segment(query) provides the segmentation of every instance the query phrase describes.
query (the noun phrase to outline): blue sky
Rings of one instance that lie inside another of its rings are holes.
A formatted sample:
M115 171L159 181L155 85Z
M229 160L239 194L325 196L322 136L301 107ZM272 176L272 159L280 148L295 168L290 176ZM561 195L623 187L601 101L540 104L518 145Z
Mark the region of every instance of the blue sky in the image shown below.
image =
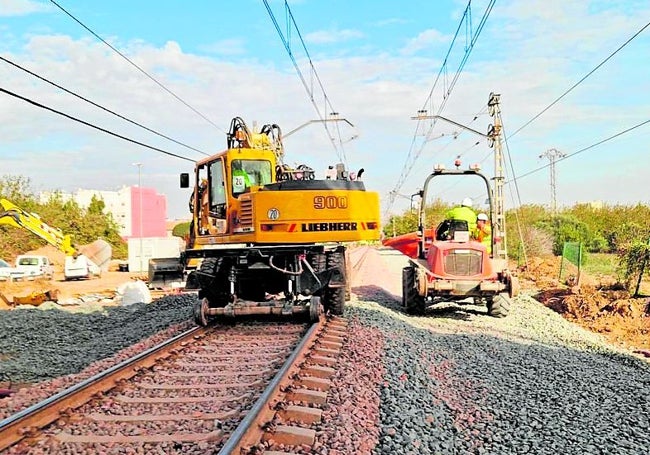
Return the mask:
M650 22L650 4L646 1L495 1L478 36L478 27L491 1L479 0L471 2L471 22L461 22L467 1L288 1L299 30L287 24L284 2L267 1L280 29L287 38L301 73L313 87L314 107L279 36L263 1L111 2L61 0L57 3L163 85L173 96L105 45L49 1L0 0L0 53L2 57L149 128L208 154L223 150L230 120L237 115L250 124L277 123L286 133L332 109L355 126L340 122L330 127L331 141L321 123L308 126L285 139L286 163L311 165L320 177L326 166L344 158L350 169L365 168L365 186L380 193L385 216L409 208L408 195L418 190L435 163L451 164L458 154L465 164L482 161L486 174L492 175L491 150L482 138L443 122L417 124L411 117L422 107L484 133L492 120L485 112L490 92L500 93L508 159L506 195L508 208L520 203L512 196L517 188L522 203L550 204L549 170L540 155L551 148L570 155L650 119L650 26L528 126L523 127ZM192 170L192 163L111 137L0 92L0 174L30 177L34 190L116 189L138 183L137 161L142 163L142 183L168 196L169 218L187 217L188 190L178 189L178 173ZM612 204L650 203L648 146L650 123L556 163L556 191L559 206L598 200ZM137 127L78 100L0 60L0 87L127 137L193 160L205 156ZM440 197L456 202L466 195L460 188L443 187ZM316 72L312 71L297 35L300 30ZM465 51L472 38L476 40L468 55ZM317 74L324 92L313 81Z

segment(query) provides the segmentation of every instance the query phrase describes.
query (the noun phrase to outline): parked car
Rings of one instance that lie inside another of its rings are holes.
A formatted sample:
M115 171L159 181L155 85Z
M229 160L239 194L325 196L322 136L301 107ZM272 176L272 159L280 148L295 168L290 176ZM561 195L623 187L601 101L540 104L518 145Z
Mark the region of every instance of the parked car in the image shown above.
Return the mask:
M24 271L12 266L4 260L0 259L0 281L10 281L21 280L25 275Z
M44 277L50 279L53 277L54 271L52 264L47 256L35 255L19 255L16 259L16 268L24 272L26 279L33 279L39 277Z

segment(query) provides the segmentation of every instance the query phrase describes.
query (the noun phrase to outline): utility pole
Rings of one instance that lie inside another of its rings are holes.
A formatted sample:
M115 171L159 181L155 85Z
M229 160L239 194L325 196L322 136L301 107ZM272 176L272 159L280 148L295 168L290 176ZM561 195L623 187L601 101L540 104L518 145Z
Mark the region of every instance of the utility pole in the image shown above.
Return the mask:
M567 155L563 153L554 148L552 148L543 153L539 155L539 158L548 158L550 163L550 177L551 199L551 211L554 216L557 211L556 186L556 175L555 164L558 158L562 158Z
M142 194L141 177L141 173L142 163L133 163L133 165L138 167L138 180L139 202L139 245L140 253L139 251L140 259L140 265L139 269L140 273L144 273L143 260L143 203Z
M501 140L502 127L500 113L500 94L490 93L488 101L488 113L493 119L494 123L488 127L488 139L491 147L494 147L494 181L492 198L494 206L492 233L493 238L499 238L500 242L494 244L495 248L493 252L493 257L501 259L505 261L507 267L506 229L505 208L503 189L505 182L504 165Z
M494 155L494 183L490 189L493 207L492 232L493 239L499 239L499 242L494 243L493 258L503 260L505 263L504 267L507 268L506 228L505 210L503 190L505 182L504 165L501 140L502 127L500 115L500 94L490 93L488 101L488 113L493 119L493 124L488 126L488 130L487 135L469 127L439 115L428 115L426 110L419 110L416 117L410 117L414 120L431 119L439 119L454 125L488 139L489 146L495 150Z

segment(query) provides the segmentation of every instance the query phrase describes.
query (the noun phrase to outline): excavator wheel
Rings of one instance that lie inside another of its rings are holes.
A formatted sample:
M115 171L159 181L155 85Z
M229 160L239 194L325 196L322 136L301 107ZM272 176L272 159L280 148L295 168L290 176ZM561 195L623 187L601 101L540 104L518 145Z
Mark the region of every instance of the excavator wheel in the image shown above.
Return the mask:
M425 301L423 296L419 295L417 288L416 277L416 269L411 266L402 268L402 304L408 314L415 315L423 315L425 311Z
M194 320L197 325L205 327L209 323L207 311L209 307L208 301L205 297L201 299L196 301L193 308L193 312Z
M324 301L323 303L325 311L333 315L342 315L344 311L345 301L345 291L347 278L345 275L345 261L344 252L338 251L327 253L327 268L329 269L338 268L342 273L334 273L332 282L329 284L324 293Z
M492 299L488 299L486 304L487 306L487 311L488 315L498 318L502 318L507 316L509 312L511 301L508 293L500 293Z
M214 281L219 269L219 262L218 258L205 258L201 263L196 277L198 282L201 289L205 289L209 288L213 285Z
M206 298L208 307L224 307L229 301L229 293L224 289L227 289L227 280L224 276L221 258L205 258L202 262L198 270L195 274L200 289L199 296Z
M326 270L327 264L326 259L326 255L322 253L315 253L310 256L309 261L311 265L315 272L322 272Z

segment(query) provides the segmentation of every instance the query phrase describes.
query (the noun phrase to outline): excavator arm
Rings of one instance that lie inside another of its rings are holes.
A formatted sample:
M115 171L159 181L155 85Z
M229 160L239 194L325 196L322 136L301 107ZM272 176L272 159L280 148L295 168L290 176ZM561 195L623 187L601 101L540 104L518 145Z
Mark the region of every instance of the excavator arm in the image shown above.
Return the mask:
M22 228L27 230L40 237L66 254L70 256L75 255L76 251L71 243L71 239L69 235L65 235L58 229L51 227L42 221L38 215L24 211L14 204L5 199L0 199L0 225L9 225L18 228Z

